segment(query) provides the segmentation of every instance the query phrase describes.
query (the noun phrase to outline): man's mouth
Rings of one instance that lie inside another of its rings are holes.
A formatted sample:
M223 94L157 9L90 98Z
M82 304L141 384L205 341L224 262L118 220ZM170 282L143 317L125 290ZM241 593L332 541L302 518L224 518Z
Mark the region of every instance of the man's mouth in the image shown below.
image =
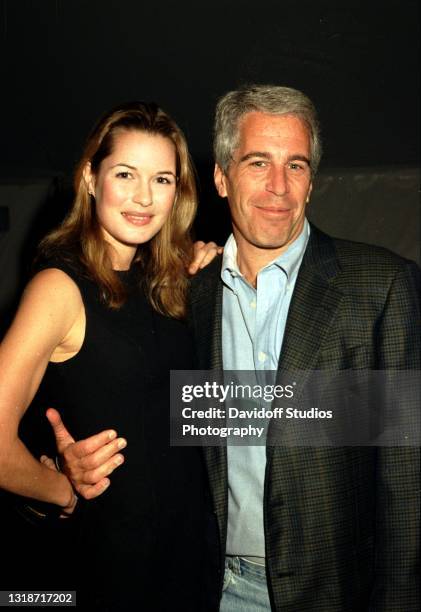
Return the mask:
M256 206L256 208L264 213L271 215L285 215L289 213L291 209L287 208L283 208L270 206Z

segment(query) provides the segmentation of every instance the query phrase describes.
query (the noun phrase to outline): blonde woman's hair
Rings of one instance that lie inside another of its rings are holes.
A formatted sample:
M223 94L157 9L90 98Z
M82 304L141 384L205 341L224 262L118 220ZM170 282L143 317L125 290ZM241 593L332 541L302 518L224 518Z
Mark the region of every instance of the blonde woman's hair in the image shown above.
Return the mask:
M185 301L188 281L186 267L192 252L190 233L197 206L197 201L194 170L184 134L171 117L155 104L136 101L122 105L105 114L96 125L87 140L82 157L77 167L74 180L75 198L71 209L61 226L50 233L40 244L40 251L43 256L57 256L80 261L87 275L98 284L103 301L111 308L116 309L122 306L127 296L124 285L112 268L109 252L110 247L104 239L97 219L94 198L89 193L82 173L89 162L93 175L97 174L102 160L111 154L116 135L125 131L138 131L162 136L169 139L175 146L177 183L175 201L170 213L163 227L149 242L139 245L134 260L134 265L140 269L148 297L155 310L162 314L176 318L185 317Z

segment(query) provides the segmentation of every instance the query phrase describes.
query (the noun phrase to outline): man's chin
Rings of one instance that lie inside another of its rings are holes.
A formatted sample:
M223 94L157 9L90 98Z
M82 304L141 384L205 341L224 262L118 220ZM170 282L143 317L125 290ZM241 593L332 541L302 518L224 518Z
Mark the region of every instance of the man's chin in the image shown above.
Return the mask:
M238 248L252 248L264 251L272 251L281 253L284 250L297 238L300 232L292 231L275 232L259 231L256 232L256 228L249 228L255 231L241 232L238 229L234 227L234 236L235 236Z
M264 250L279 250L287 247L294 239L289 236L275 237L262 237L252 238L251 240L247 241L256 248Z

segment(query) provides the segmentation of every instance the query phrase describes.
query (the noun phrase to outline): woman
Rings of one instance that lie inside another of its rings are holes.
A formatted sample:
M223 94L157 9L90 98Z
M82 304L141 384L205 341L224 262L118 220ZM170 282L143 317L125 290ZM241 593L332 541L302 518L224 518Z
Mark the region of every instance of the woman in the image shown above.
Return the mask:
M80 439L111 426L130 442L125 452L126 464L113 479L113 488L87 504L80 510L78 540L74 542L79 570L89 588L89 606L119 611L135 605L146 610L166 610L172 608L196 611L207 608L203 582L207 561L204 537L208 515L208 500L201 454L194 448L168 448L168 370L194 368L191 340L183 320L188 279L185 272L192 250L189 234L196 208L194 177L184 136L172 119L153 104L137 103L123 105L104 116L91 133L76 173L74 206L63 224L42 242L39 270L27 287L14 321L0 348L0 486L15 494L57 506L62 514L72 513L77 501L69 478L34 458L47 450L48 434L34 435L47 405L57 407L73 434Z

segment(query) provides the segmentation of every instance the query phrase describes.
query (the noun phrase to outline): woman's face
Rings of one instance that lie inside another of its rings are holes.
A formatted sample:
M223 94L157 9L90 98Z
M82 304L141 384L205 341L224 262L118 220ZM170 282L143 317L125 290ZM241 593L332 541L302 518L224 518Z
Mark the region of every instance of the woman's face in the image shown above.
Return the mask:
M129 266L135 254L137 246L148 241L157 234L164 224L174 203L176 192L176 158L175 147L171 140L160 135L132 130L119 132L114 137L114 144L111 154L101 162L98 173L94 175L87 165L84 176L90 192L95 196L97 217L105 239L114 248L110 254L114 267L122 269Z

